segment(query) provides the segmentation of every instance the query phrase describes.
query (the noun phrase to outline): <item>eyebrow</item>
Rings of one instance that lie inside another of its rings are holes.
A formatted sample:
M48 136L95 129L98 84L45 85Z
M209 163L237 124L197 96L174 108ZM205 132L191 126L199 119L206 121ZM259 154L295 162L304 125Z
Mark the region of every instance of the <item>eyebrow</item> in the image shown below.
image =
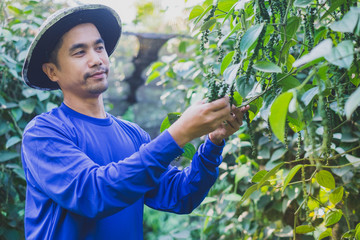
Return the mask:
M74 44L70 47L69 51L70 53L79 48L86 48L87 46L87 44L81 43L76 43L78 44ZM94 45L100 44L104 44L104 40L101 38L97 39L94 43Z

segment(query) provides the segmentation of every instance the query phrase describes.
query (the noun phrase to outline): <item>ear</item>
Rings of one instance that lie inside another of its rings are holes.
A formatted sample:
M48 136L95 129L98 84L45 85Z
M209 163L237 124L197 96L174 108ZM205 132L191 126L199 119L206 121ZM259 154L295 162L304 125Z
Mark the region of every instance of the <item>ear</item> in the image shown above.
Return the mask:
M42 69L43 71L48 77L51 81L56 82L58 81L58 78L56 73L57 71L57 66L56 68L55 64L51 63L45 63L42 65Z

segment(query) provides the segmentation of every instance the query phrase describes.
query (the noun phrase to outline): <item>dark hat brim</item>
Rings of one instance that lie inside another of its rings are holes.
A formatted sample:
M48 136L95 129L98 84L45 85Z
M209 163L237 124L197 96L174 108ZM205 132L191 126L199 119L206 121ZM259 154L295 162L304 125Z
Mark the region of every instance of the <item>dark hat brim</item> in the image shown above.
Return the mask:
M40 30L32 42L23 66L23 79L27 85L33 88L44 90L52 90L59 89L59 85L55 82L51 81L43 71L41 66L45 63L48 62L50 54L62 36L71 29L77 25L84 23L93 23L97 28L103 40L104 40L105 48L109 56L112 54L120 38L122 29L120 17L118 15L114 10L106 6L98 4L89 4L66 9L57 12L50 16L40 28Z

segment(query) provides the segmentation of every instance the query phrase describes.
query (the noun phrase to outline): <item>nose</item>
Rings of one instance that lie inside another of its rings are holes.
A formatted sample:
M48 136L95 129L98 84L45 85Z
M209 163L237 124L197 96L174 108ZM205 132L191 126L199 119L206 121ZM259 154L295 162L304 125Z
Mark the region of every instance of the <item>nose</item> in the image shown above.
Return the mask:
M101 54L94 50L91 50L89 54L89 59L88 61L89 67L98 66L103 64L103 60L102 59Z

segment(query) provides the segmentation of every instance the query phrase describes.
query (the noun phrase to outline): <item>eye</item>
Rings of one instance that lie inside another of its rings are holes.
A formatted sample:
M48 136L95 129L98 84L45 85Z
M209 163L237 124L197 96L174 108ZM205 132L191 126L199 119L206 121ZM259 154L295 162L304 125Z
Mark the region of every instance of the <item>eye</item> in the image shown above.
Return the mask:
M80 51L76 51L74 54L74 56L80 56L85 54L85 51L83 50L78 50Z
M102 45L100 45L96 47L97 52L98 51L100 51L104 50L104 46Z

